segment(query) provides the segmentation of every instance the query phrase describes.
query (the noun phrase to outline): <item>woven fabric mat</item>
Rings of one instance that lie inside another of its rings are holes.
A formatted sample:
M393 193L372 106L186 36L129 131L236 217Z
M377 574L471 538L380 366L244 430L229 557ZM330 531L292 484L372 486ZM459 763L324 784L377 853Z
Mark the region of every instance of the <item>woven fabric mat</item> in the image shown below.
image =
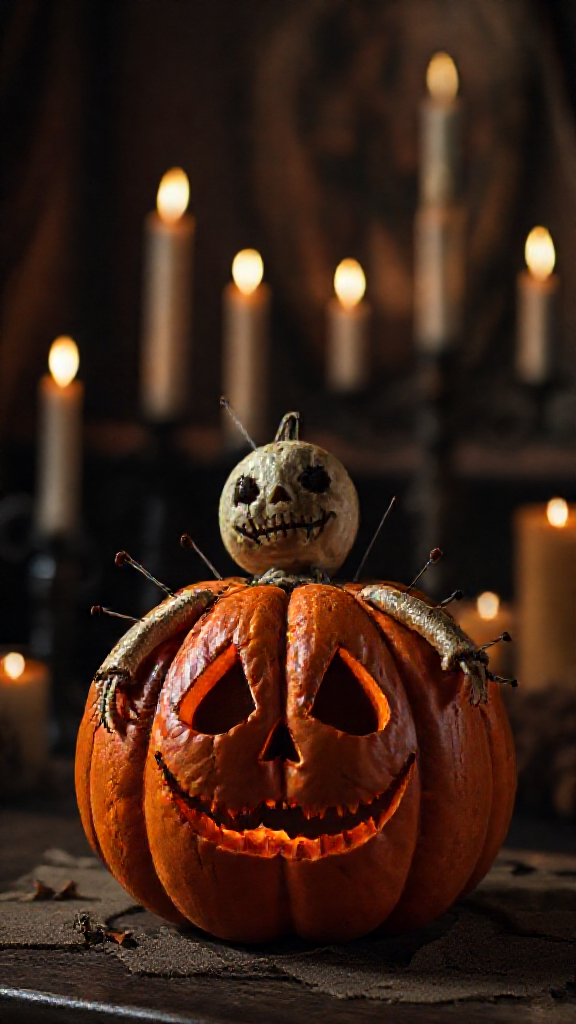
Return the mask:
M195 928L178 929L136 906L109 874L92 858L75 859L58 850L47 851L40 866L0 896L0 948L86 948L88 939L78 926L78 915L88 914L96 941L109 955L116 956L134 974L170 977L206 976L243 979L290 978L318 992L344 999L361 997L392 1002L434 1004L465 1000L490 1000L501 998L576 1000L576 857L503 850L489 875L476 891L427 928L397 937L368 937L348 944L319 947L293 939L254 948L212 940ZM39 884L42 899L32 898ZM70 899L70 882L75 882Z

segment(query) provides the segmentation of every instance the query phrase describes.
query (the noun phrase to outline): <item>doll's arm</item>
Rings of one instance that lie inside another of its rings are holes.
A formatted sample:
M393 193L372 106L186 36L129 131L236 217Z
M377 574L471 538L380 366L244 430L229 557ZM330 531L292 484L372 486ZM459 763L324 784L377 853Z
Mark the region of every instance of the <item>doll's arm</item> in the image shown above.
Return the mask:
M107 657L95 676L99 698L100 723L110 732L114 730L115 693L118 686L129 686L134 683L138 668L145 658L160 644L182 629L191 628L218 595L210 590L197 590L190 588L170 596L135 623L120 640Z
M471 704L476 705L488 702L487 675L488 657L484 650L480 650L443 608L431 606L416 596L387 584L376 584L365 587L357 597L416 632L431 644L440 655L442 670L448 671L460 668L466 674L471 686Z

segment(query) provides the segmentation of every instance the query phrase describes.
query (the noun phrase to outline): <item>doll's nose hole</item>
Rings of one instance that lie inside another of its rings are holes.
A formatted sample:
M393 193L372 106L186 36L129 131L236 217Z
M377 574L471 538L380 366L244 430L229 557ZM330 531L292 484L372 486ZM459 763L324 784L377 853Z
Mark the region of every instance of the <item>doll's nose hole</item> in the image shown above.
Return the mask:
M291 497L283 486L277 483L270 498L270 503L274 504L282 502L289 502L292 500Z

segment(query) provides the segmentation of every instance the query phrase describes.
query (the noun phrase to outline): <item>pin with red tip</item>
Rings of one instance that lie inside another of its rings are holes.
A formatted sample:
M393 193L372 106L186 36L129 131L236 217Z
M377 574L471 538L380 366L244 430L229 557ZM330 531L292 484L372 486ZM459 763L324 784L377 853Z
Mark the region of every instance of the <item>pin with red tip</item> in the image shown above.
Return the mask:
M172 590L158 580L138 562L131 557L126 551L122 550L117 553L115 557L115 564L120 567L127 564L134 568L144 576L148 580L153 583L163 591L168 596L172 596Z
M409 593L410 591L429 568L436 563L442 558L443 554L442 550L438 547L435 547L430 553L428 560L412 582L407 588L406 593Z
M216 569L204 553L199 548L190 536L189 534L185 533L180 537L180 544L182 548L194 550L200 557L217 580L222 580L222 576Z
M91 611L90 612L92 616L102 616L104 615L130 621L134 623L140 621L139 619L120 613L111 610L103 606L96 605L91 607Z

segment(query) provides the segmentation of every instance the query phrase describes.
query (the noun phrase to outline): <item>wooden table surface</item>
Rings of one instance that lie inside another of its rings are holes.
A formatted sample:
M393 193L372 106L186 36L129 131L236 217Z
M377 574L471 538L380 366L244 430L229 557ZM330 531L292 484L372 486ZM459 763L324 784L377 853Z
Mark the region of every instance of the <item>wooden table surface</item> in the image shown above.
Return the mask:
M172 1022L236 1022L242 1024L295 1024L300 1021L339 1024L378 1022L389 1024L449 1024L459 1022L565 1024L576 1021L576 979L551 1000L515 999L476 1000L439 1005L390 1004L371 998L335 998L281 974L259 978L195 976L170 978L130 973L120 958L104 947L55 949L41 948L3 948L0 942L0 1021L7 1022L88 1022L118 1020ZM47 848L56 846L79 858L89 853L70 795L19 807L9 806L0 809L0 889L7 890L16 878L32 870ZM570 823L517 818L510 839L513 846L576 853L575 833Z

